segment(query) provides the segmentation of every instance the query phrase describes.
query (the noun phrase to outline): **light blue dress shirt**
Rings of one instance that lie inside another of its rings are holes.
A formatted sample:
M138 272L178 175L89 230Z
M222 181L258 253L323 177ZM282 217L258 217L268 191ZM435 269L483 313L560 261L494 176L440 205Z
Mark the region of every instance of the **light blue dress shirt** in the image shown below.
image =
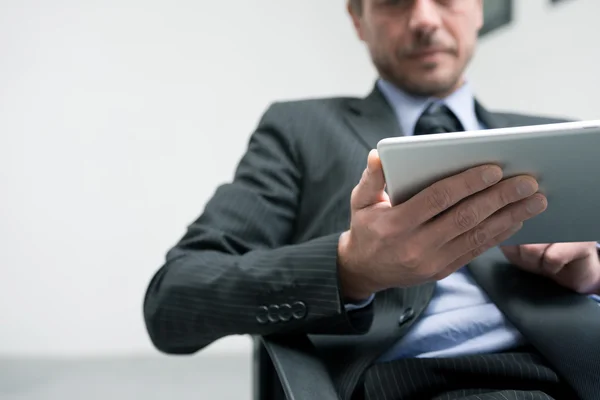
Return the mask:
M382 355L380 361L412 357L447 357L503 351L524 344L525 340L475 282L467 268L463 268L437 283L434 294L429 305L407 334ZM468 83L443 100L410 96L384 80L378 80L378 86L394 110L402 131L406 135L411 135L420 116L427 107L434 102L444 103L457 117L466 131L486 129L477 118L472 90ZM345 309L350 310L366 306L373 300L373 296L361 304L347 304Z

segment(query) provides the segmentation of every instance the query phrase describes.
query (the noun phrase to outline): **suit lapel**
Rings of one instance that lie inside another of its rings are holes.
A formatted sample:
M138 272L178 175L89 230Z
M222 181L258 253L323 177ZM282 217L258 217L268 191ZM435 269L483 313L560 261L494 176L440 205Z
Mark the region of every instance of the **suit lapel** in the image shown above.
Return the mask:
M507 124L503 122L499 116L494 114L490 112L485 108L483 106L479 101L475 100L475 109L476 115L480 122L482 123L489 129L503 128L507 126Z
M369 150L377 147L377 143L384 138L400 136L404 134L401 129L393 109L379 89L376 84L371 93L365 99L354 99L349 102L347 111L345 114L345 119L352 131L358 138ZM477 100L475 100L475 110L477 117L487 128L491 129L502 128L507 126L498 115L491 113Z
M366 98L353 100L348 103L348 110L345 114L345 120L359 139L369 150L376 148L379 141L385 138L402 135L396 116L392 108L376 85L373 90Z
M600 363L600 308L596 302L586 296L580 295L568 290L549 280L523 271L516 266L510 265L500 250L496 248L479 257L470 264L469 268L474 278L498 307L512 323L545 358L548 362L577 393L580 399L597 399L600 388L600 381L598 377L598 367Z

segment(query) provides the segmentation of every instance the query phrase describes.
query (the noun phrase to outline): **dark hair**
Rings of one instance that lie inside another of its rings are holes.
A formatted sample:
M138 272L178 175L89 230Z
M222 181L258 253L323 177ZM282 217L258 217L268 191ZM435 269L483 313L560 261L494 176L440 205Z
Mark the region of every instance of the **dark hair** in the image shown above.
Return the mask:
M354 12L360 13L362 10L362 0L350 0L350 3L351 7L356 11Z

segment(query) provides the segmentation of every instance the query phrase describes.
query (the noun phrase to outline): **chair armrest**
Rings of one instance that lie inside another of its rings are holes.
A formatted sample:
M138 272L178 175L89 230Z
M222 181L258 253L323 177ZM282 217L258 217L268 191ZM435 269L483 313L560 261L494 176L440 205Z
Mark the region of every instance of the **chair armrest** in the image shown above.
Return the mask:
M317 355L314 346L306 335L299 336L265 337L260 338L274 366L286 396L288 400L340 400L326 367Z

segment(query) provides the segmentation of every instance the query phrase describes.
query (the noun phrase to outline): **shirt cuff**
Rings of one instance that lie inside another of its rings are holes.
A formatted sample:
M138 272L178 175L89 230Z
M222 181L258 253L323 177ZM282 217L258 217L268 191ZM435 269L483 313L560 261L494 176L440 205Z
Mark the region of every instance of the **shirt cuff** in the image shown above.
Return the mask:
M368 299L355 303L346 303L344 306L346 311L351 311L364 308L371 304L371 303L374 299L375 295L373 293Z

